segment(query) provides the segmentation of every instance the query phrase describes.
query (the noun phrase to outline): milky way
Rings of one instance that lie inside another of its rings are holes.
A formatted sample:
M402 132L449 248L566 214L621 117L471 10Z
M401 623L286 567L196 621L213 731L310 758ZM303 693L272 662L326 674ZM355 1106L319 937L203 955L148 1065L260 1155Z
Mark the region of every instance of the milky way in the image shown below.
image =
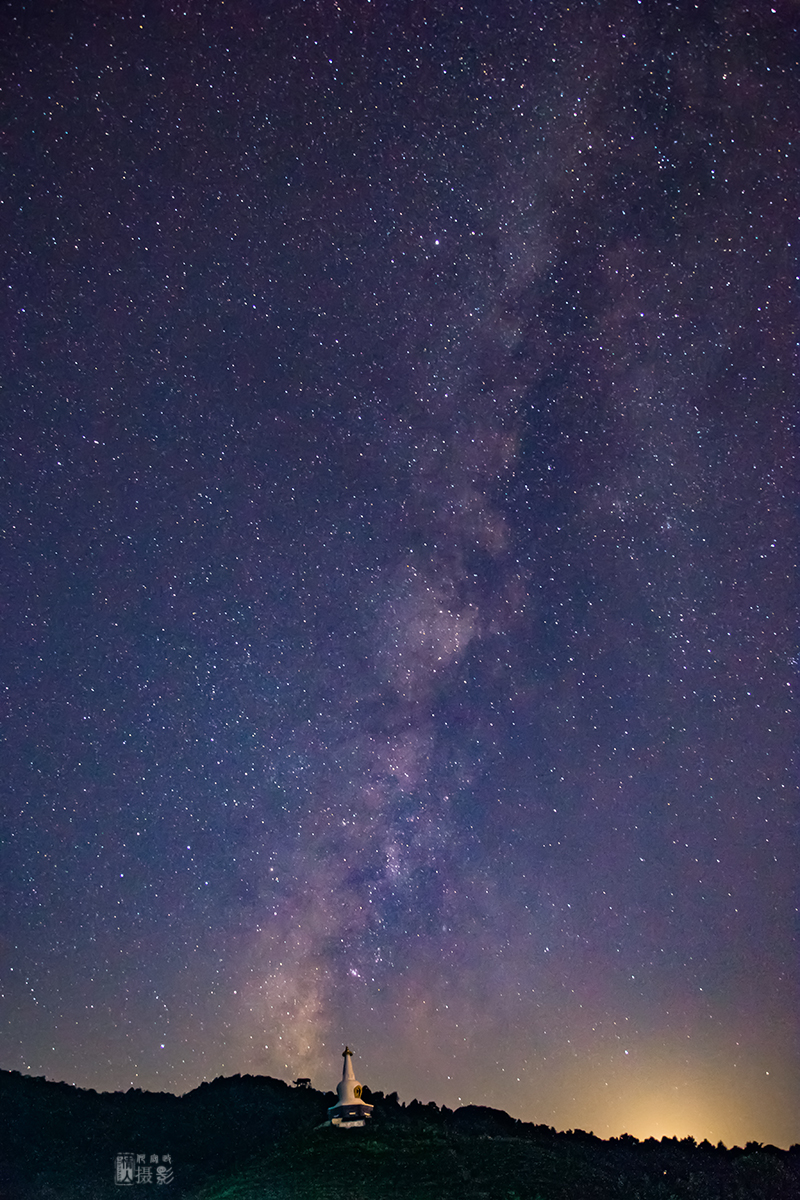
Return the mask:
M3 497L5 742L4 1067L101 1088L183 1089L236 1070L334 1085L342 1043L356 1046L360 1079L409 1099L488 1104L561 1128L777 1142L797 1141L796 766L796 317L796 7L660 4L456 6L249 5L10 8L5 56L9 88Z

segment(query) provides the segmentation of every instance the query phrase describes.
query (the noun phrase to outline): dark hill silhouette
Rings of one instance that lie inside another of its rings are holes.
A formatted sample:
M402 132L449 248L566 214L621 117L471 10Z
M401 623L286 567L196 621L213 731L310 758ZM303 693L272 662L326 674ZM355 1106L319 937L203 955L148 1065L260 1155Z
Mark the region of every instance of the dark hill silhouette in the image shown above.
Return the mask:
M5 1200L81 1200L123 1195L150 1196L145 1180L128 1188L114 1187L115 1156L124 1152L145 1156L140 1165L155 1190L155 1163L174 1171L173 1181L155 1194L195 1200L384 1200L469 1200L480 1197L504 1200L795 1200L800 1196L800 1145L786 1151L754 1143L728 1150L688 1138L639 1141L628 1135L606 1141L580 1130L559 1133L551 1127L518 1121L505 1112L473 1104L454 1110L414 1100L403 1106L395 1095L364 1089L364 1099L375 1106L373 1120L362 1130L318 1128L336 1095L266 1077L244 1075L215 1079L180 1097L138 1090L104 1094L0 1070L0 1111L3 1149L0 1153L0 1195Z

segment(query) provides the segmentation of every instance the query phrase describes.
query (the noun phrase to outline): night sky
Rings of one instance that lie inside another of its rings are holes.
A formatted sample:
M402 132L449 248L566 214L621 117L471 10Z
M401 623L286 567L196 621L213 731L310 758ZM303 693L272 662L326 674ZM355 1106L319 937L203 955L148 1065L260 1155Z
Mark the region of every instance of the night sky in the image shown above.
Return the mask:
M536 2L85 0L51 5L15 0L3 9L2 543L3 1067L89 1087L184 1091L220 1074L308 1075L324 1091L336 1085L347 1041L359 1080L408 1100L487 1104L559 1128L789 1144L800 1140L797 760L797 429L798 3Z

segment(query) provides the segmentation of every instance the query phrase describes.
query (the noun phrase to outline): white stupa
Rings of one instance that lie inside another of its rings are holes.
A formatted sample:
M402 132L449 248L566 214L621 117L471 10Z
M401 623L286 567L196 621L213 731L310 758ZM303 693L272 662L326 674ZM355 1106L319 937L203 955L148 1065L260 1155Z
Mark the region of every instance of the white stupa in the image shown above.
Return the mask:
M338 1102L327 1111L330 1124L342 1127L351 1127L364 1126L366 1119L371 1118L373 1106L362 1101L362 1086L355 1078L352 1066L352 1051L346 1046L343 1055L344 1062L342 1079L337 1088Z

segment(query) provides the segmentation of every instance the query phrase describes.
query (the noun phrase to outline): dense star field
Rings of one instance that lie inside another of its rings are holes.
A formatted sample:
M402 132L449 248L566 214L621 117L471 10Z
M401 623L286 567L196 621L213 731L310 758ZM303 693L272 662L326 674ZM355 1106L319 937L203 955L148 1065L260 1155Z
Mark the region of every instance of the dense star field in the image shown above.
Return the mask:
M431 1L15 3L1 15L5 116L2 543L3 829L3 1067L102 1089L185 1090L223 1073L267 1074L333 1088L349 1041L358 1079L408 1100L485 1104L561 1128L788 1144L799 1140L796 717L789 694L797 673L797 135L800 122L796 2L435 3Z

